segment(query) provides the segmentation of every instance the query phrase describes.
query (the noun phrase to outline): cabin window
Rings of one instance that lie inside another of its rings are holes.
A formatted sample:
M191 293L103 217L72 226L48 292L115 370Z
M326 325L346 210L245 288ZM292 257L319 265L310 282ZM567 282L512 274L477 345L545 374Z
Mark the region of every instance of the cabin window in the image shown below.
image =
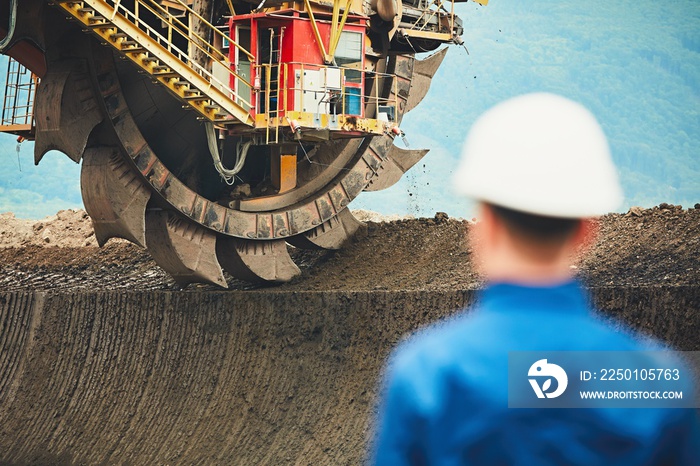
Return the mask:
M346 82L361 84L362 57L363 55L363 34L359 32L343 31L340 38L335 54L335 58L337 65L346 68L345 74Z

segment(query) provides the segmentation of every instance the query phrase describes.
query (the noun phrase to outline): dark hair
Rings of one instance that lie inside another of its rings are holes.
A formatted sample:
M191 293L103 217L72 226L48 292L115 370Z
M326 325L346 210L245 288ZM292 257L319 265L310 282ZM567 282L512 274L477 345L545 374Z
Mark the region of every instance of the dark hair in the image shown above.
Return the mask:
M559 241L568 238L575 230L580 223L580 219L572 218L560 218L536 215L514 210L497 205L489 204L496 216L512 231L533 240L540 241Z

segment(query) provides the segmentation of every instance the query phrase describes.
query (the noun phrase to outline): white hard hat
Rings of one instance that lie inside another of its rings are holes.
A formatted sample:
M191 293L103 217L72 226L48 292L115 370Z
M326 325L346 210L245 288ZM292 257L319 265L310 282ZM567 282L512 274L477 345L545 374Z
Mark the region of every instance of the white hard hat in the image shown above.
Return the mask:
M535 93L513 98L497 105L482 115L469 132L462 154L462 159L454 178L454 188L459 193L481 201L528 213L552 217L581 218L602 215L618 208L622 200L622 192L604 133L593 115L581 105L560 96L544 93Z

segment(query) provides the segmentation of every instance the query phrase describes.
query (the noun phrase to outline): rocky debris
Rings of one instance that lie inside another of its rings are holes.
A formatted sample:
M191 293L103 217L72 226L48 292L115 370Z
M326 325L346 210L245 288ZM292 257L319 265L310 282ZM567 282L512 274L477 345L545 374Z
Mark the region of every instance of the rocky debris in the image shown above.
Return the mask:
M377 223L382 222L388 222L400 220L411 219L416 218L412 215L407 215L403 216L399 215L383 215L379 213L371 211L359 209L357 210L352 210L353 215L359 220L363 222L373 222Z
M0 214L0 248L9 248L35 246L70 248L97 246L97 243L89 216L84 210L61 210L57 214L38 220L17 219L12 212Z
M313 251L290 248L290 255L302 270L302 276L275 289L294 291L319 290L441 290L475 288L481 284L481 279L472 266L468 232L474 222L454 219L440 212L432 218L388 218L372 212L353 211L356 216L367 223L367 227L341 251ZM83 211L61 211L57 215L38 221L17 220L11 213L0 216L0 288L8 290L27 289L177 289L172 279L155 264L146 251L122 240L112 240L103 248L97 248L88 217ZM624 214L608 214L599 220L600 236L590 252L572 260L572 267L592 286L633 285L697 285L700 281L700 209L685 209L668 203L648 209L634 207ZM257 287L228 277L231 289L249 289ZM187 289L216 289L205 285L192 285Z
M641 207L636 206L630 208L626 216L628 217L632 215L637 217L641 217L643 214L643 210L645 210Z
M698 261L700 254L700 210L696 209L683 210L682 206L663 203L658 206L648 209L633 208L625 215L610 214L603 217L599 223L600 227L599 239L589 254L582 257L579 265L583 276L592 284L600 286L611 285L646 285L650 284L689 285L700 283L700 265Z
M367 422L373 414L379 378L389 350L417 327L448 317L470 300L481 282L472 265L472 251L467 237L473 222L451 219L441 212L430 218L371 221L341 252L289 249L304 273L293 282L271 290L227 292L199 284L177 293L148 292L177 289L173 281L143 250L130 243L111 241L102 249L92 245L68 246L75 236L94 241L86 214L69 210L40 222L16 220L12 214L0 215L0 289L7 316L0 327L6 391L12 402L1 402L0 464L360 464L366 448ZM698 351L700 266L700 209L685 210L668 205L604 216L598 223L601 235L589 254L572 259L571 267L594 286L593 299L606 316L622 320L682 351ZM228 278L232 289L249 289L254 286Z
M449 217L447 213L443 212L436 212L434 219L436 223L444 223L448 221Z

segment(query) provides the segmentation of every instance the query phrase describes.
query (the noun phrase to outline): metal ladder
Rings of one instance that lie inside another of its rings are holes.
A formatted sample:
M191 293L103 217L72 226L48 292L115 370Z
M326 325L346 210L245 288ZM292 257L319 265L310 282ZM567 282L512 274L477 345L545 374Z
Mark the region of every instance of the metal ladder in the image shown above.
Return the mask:
M8 132L20 135L26 138L32 138L34 129L34 116L33 112L35 92L38 81L38 77L20 63L9 56L6 78L6 85L0 122L0 132Z
M274 48L275 33L272 29L270 40L270 59L268 67L265 69L266 73L266 118L267 122L266 129L266 144L275 144L279 142L279 127L280 105L279 97L280 95L280 85L285 84L281 82L281 70L282 66L281 62L282 44L284 27L277 36L277 48ZM274 108L271 107L274 101ZM274 130L272 127L274 121ZM273 73L275 79L273 80Z
M266 111L266 117L267 121L266 130L266 144L274 144L279 142L279 127L280 105L279 97L280 95L280 82L281 72L280 74L281 65L273 65L276 69L276 71L269 67L266 68L267 76L268 80L266 94L267 94ZM277 75L275 80L270 80L273 74Z
M254 120L244 106L253 107L248 101L230 89L229 83L222 83L205 67L190 59L188 54L177 48L173 43L173 35L185 38L190 49L198 50L210 59L223 64L232 76L250 84L233 70L229 61L225 56L154 0L135 0L133 10L121 5L121 0L50 0L76 19L89 31L114 48L145 71L208 121L224 126L241 125L254 126ZM253 56L179 0L173 0L205 24L215 34L221 35L229 42L231 47L236 47L251 58ZM143 20L144 12L159 19L167 32L167 37ZM222 89L229 89L229 94Z

